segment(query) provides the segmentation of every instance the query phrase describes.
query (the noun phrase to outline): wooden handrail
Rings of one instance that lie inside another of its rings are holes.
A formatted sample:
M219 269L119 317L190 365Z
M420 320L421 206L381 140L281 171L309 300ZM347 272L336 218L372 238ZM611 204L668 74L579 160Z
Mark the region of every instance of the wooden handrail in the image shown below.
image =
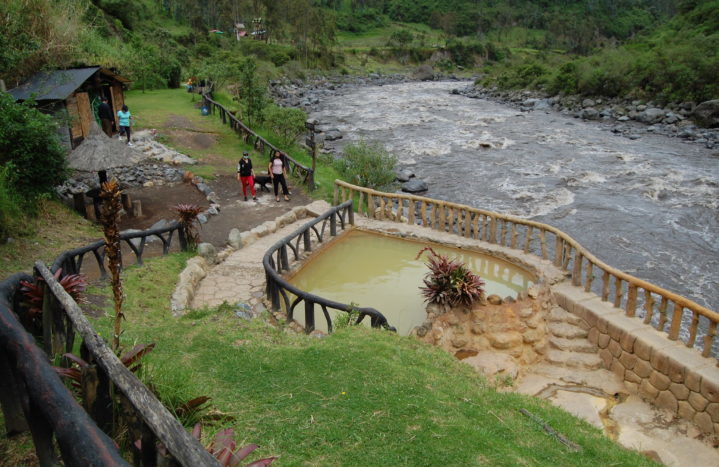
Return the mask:
M255 138L254 145L262 154L268 147L270 155L278 150L288 162L288 171L293 174L300 176L303 182L307 184L309 190L315 189L314 178L314 173L313 169L305 166L291 157L285 152L275 146L263 137L252 130L227 109L217 102L212 99L208 93L202 94L204 101L211 106L212 110L217 109L220 113L223 123L229 122L230 126L234 130L242 137L245 142L249 142L250 137Z
M719 314L689 299L607 265L566 233L550 225L455 203L408 194L386 193L348 183L341 180L335 180L334 204L344 201L358 199L358 213L364 209L367 217L383 219L387 218L450 232L463 236L476 238L512 248L522 248L525 253L531 253L531 245L536 233L540 242L541 250L537 255L545 259L550 259L549 250L553 243L547 239L548 234L555 236L554 251L554 264L572 274L572 283L576 286L583 286L585 291L591 291L595 278L594 267L601 271L601 300L612 301L616 307L623 307L627 316L635 316L639 300L643 300L646 325L656 321L655 327L662 332L667 332L669 339L675 340L679 338L681 321L685 310L692 314L691 322L685 342L688 347L693 347L697 338L700 317L708 321L708 328L702 341L704 356L710 356L719 318ZM518 225L525 229L525 240L520 243ZM406 219L404 215L405 201L409 205ZM671 313L666 309L669 303L674 304ZM654 307L658 302L659 308L655 319ZM414 213L419 203L419 216ZM609 294L613 281L614 294ZM662 298L658 301L654 299L653 294ZM667 323L671 324L668 331L664 329Z
M288 249L292 250L295 262L301 259L301 250L309 253L312 249L312 241L311 237L313 233L319 243L324 241L326 227L328 222L330 227L330 236L337 236L337 221L343 230L346 225L354 225L354 215L351 202L347 202L335 207L310 221L272 245L262 258L266 276L266 294L271 303L274 310L278 312L281 308L280 298L284 301L288 322L293 321L294 309L303 301L305 306L305 333L311 333L315 328L315 305L319 305L327 324L328 333L333 331L332 322L327 308L347 312L359 312L355 323L359 324L365 317L369 317L372 327L382 327L393 330L382 313L372 307L359 307L334 301L303 291L286 281L280 274L284 271L290 270ZM295 300L291 304L288 292L295 296ZM315 227L321 223L319 230Z
M50 270L39 260L35 265L36 270L44 280L55 298L79 335L83 340L83 344L92 356L94 361L101 367L116 387L132 405L159 441L164 444L172 455L181 465L189 467L200 466L215 466L219 464L215 458L206 451L199 441L192 437L146 386L131 372L125 366L90 325L79 306L55 279Z

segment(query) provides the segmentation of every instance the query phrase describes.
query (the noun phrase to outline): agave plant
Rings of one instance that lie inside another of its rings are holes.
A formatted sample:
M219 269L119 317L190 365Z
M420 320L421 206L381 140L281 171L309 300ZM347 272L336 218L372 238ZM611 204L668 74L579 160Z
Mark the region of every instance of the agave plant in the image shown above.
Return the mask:
M201 207L193 204L177 204L172 209L179 214L179 221L181 225L188 243L189 248L194 248L199 242L200 238L195 226L195 222L198 216L203 210Z
M447 304L451 306L463 305L470 306L481 297L485 283L480 277L468 269L465 264L458 260L450 260L447 256L438 254L430 247L424 247L417 255L417 260L425 251L429 251L429 256L427 264L430 270L426 275L423 281L425 286L420 288L427 303Z
M20 281L21 291L25 297L28 305L28 310L29 318L32 320L39 316L42 311L44 293L43 291L45 280L41 277L37 277L34 282L24 281ZM85 274L70 274L63 276L61 267L55 272L53 276L70 296L78 303L84 302L84 293L88 284Z

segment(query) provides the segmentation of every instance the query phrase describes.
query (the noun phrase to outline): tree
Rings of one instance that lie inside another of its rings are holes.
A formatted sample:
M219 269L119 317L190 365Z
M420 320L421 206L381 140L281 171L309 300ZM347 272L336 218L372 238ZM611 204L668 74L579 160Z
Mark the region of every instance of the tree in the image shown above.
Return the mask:
M253 58L248 57L242 61L239 68L240 82L240 99L242 106L243 115L248 121L250 125L261 123L263 116L263 111L267 101L266 94L266 89L257 75L257 65Z
M276 134L280 141L280 144L284 147L290 146L305 130L306 113L300 109L292 108L285 108L273 105L266 108L264 118L265 126Z
M35 108L32 102L17 104L8 93L0 93L0 166L6 168L10 182L20 194L30 200L41 194L51 193L54 187L63 183L67 176L67 169L64 149L59 139L55 121Z

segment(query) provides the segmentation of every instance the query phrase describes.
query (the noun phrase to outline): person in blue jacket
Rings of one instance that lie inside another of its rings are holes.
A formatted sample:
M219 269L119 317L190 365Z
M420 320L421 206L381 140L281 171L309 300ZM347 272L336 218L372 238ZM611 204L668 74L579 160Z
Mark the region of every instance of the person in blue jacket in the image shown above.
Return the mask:
M127 139L127 143L129 146L133 146L131 139L131 121L133 118L127 106L128 105L123 105L122 109L117 112L118 117L119 121L120 131L120 135L125 134Z

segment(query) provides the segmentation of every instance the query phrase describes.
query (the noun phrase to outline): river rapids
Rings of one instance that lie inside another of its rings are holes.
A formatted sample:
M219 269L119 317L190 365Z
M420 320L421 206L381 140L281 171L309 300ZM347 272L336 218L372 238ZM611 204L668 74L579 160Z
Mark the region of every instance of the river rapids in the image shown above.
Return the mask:
M311 115L325 128L337 128L345 135L340 145L361 139L382 144L399 159L400 167L407 167L430 186L426 196L548 223L564 231L608 264L691 299L711 309L719 311L719 157L708 148L669 137L644 132L638 140L612 133L610 123L585 122L556 112L524 112L504 104L452 94L451 90L465 85L457 82L433 82L350 88L322 99Z

